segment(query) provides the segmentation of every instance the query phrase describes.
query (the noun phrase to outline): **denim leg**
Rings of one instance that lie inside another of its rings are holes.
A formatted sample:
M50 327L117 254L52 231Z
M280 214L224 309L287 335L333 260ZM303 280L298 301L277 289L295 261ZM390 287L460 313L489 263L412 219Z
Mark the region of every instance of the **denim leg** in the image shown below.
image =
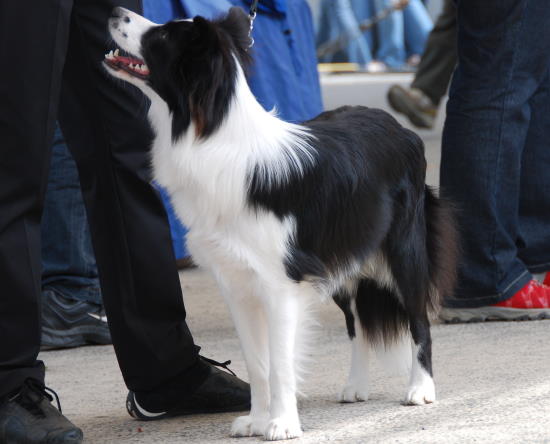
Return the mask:
M347 37L347 44L345 48L333 54L323 57L323 62L335 62L342 61L363 64L369 63L372 59L371 52L368 43L359 29L359 24L351 5L350 0L326 0L321 3L323 20L322 25L319 29L318 40L320 44L336 39L343 35Z
M333 4L334 12L339 21L342 28L347 35L349 40L348 47L348 51L349 61L354 63L365 64L369 63L372 59L371 52L366 40L359 29L359 24L351 5L350 0L333 0Z
M550 148L548 144L550 140L550 66L544 80L535 94L530 101L530 123L522 159L519 217L519 230L518 255L532 273L540 273L550 270Z
M429 34L433 28L433 23L423 3L419 0L410 0L409 4L403 11L405 42L408 56L415 55L422 55L424 51Z
M186 244L186 239L187 229L178 218L173 208L170 197L167 191L159 185L155 183L155 187L158 191L161 197L167 213L170 229L175 258L178 259L182 259L189 256L190 254L187 249Z
M356 18L359 23L372 18L373 13L373 9L372 5L370 1L360 0L351 0L351 5ZM367 43L368 47L372 50L374 46L373 35L372 29L362 33Z
M510 297L532 278L523 261L518 257L520 184L523 157L533 116L532 100L546 76L550 57L548 43L550 39L550 11L543 2L535 0L508 0L458 1L458 45L459 63L452 82L443 137L441 172L441 190L458 205L458 222L462 235L463 257L459 272L459 283L454 298L444 301L448 307L474 307L492 304Z
M402 11L396 11L377 24L378 49L376 53L376 59L385 63L392 68L401 68L405 63L406 55L405 55L404 32L404 21ZM384 9L392 6L392 0L374 0L374 11L378 13Z
M43 212L41 229L42 235L42 288L53 288L68 298L76 300L101 304L101 294L95 257L92 247L90 233L76 165L66 145L60 129L57 124L52 149L51 164Z

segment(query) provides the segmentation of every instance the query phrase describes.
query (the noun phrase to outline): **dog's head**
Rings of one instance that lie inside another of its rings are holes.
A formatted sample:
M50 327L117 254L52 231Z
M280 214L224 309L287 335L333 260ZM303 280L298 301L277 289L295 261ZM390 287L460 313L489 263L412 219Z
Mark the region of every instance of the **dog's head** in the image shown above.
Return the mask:
M246 66L249 61L248 48L250 44L249 31L250 22L246 13L240 8L232 8L226 17L213 22L197 16L193 19L172 21L162 25L156 24L131 11L119 7L114 9L108 25L111 36L120 48L105 55L104 64L112 75L135 85L153 100L162 99L167 105L172 117L172 139L177 138L194 122L198 136L205 137L212 133L222 121L233 95L238 65Z

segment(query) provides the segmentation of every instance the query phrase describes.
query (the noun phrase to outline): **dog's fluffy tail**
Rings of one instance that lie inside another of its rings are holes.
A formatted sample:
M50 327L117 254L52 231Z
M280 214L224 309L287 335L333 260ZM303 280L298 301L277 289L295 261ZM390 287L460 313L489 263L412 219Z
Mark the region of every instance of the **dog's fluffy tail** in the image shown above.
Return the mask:
M429 301L430 308L433 313L437 313L443 299L452 295L456 280L456 272L459 252L458 241L458 233L455 223L455 211L451 203L441 196L437 197L430 187L426 186L425 196L426 238L426 245L430 278L432 286Z

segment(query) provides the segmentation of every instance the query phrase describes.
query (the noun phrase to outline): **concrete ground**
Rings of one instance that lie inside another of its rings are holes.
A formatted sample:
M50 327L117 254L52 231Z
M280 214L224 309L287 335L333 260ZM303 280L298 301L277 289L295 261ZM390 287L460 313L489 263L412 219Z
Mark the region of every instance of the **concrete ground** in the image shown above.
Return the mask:
M307 397L300 400L300 412L305 434L296 443L550 443L550 321L448 325L433 325L434 368L438 399L435 404L422 407L404 407L399 402L406 388L406 377L386 374L380 367L374 367L370 401L353 404L340 404L335 400L346 379L350 355L343 317L335 305L320 305L316 352L312 356L310 372L302 388ZM55 389L60 396L64 413L83 429L87 443L256 443L260 438L231 439L228 435L230 424L237 414L202 415L154 422L141 422L129 418L124 407L127 391L123 383L112 347L98 346L40 353L47 366L47 385ZM180 274L190 327L204 355L221 361L232 359L232 369L246 380L247 376L235 331L227 311L210 276L204 270L193 270ZM436 130L420 132L427 145L428 183L437 184L441 119ZM372 106L385 106L382 96L393 77L374 86ZM345 100L345 94L338 93L332 103L340 97ZM402 83L409 80L405 77L398 77Z

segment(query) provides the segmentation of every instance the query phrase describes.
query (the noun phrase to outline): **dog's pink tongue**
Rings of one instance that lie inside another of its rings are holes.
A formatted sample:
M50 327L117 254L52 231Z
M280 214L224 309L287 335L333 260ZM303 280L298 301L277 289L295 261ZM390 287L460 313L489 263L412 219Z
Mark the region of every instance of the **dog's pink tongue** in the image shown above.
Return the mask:
M123 63L127 65L131 65L129 64L136 65L141 65L145 63L141 60L133 58L121 56L115 56L115 60Z

